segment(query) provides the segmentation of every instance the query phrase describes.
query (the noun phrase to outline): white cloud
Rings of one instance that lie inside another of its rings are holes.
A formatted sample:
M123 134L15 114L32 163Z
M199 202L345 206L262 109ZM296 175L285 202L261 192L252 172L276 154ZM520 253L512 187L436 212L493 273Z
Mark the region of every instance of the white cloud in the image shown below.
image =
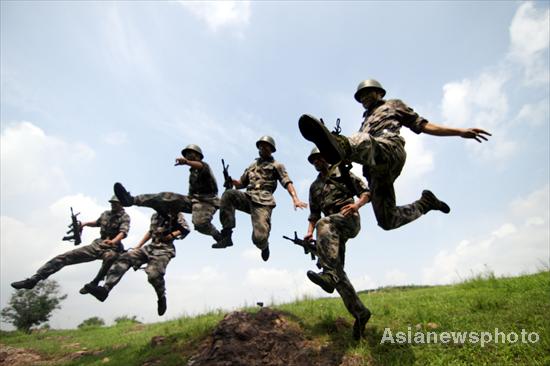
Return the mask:
M548 55L543 52L548 49L550 41L550 9L547 8L542 11L536 9L533 2L524 2L518 9L513 19L509 29L511 42L509 53L511 59L521 64L524 69L525 81L529 84L546 84L550 81L547 59Z
M497 275L516 275L526 272L532 272L541 268L548 260L550 254L548 244L550 240L549 225L549 191L550 187L547 185L525 197L514 201L503 218L503 223L484 237L462 240L452 251L440 251L434 259L432 265L423 269L423 278L425 283L434 284L447 283L459 280L474 274L484 272L487 267Z
M248 25L251 16L250 1L180 1L180 4L191 12L195 16L206 23L211 31L215 32L224 28L242 29ZM242 36L242 32L237 34Z
M56 194L63 193L70 187L70 183L66 176L65 170L80 166L83 162L87 162L95 158L95 153L89 146L79 143L69 143L56 137L48 135L39 127L29 122L19 122L10 125L2 131L1 140L1 161L2 173L1 180L2 200L9 200L15 199L20 200L19 204L24 205L40 197L55 197Z
M107 134L103 136L102 137L102 141L107 144L116 146L126 144L128 141L128 137L126 133L121 131L114 131L112 132Z
M515 121L522 123L526 123L531 126L540 126L545 124L549 122L549 107L547 99L543 99L536 103L531 104L527 104L522 107L515 119Z
M402 285L407 284L407 280L408 278L407 274L406 274L398 269L393 269L385 273L385 283L388 285Z

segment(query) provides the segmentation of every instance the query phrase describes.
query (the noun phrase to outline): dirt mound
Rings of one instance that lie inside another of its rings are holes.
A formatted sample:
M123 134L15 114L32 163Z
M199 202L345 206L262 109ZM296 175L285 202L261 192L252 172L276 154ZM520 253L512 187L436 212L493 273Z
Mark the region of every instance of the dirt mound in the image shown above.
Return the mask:
M0 365L2 366L6 365L15 366L31 365L35 365L42 360L41 356L31 350L25 349L21 349L8 346L0 344Z
M289 320L285 314L264 307L256 314L241 312L234 312L227 315L217 326L213 332L199 347L198 352L188 361L188 366L204 366L208 365L225 366L253 366L257 365L290 366L331 366L347 364L343 359L343 352L326 345L316 344L312 341L306 339L299 325Z

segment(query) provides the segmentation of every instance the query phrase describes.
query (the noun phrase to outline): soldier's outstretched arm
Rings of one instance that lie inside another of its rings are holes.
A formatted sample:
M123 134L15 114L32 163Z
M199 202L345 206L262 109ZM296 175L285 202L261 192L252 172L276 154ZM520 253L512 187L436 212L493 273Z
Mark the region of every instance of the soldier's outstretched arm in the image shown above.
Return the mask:
M146 242L150 240L151 236L151 232L149 231L147 231L143 238L140 241L136 246L131 249L138 249L142 247Z
M485 136L492 136L489 132L479 128L456 128L444 126L429 122L428 122L423 125L423 132L431 135L438 136L458 136L469 139L474 139L481 143L483 140L488 141L488 138Z
M298 208L303 209L308 207L307 203L301 201L298 197L295 189L292 183L288 183L285 188L289 193L292 199L295 211Z
M313 235L315 228L315 222L311 221L308 221L308 229L306 234L303 239L304 240L310 242L312 239L313 241Z

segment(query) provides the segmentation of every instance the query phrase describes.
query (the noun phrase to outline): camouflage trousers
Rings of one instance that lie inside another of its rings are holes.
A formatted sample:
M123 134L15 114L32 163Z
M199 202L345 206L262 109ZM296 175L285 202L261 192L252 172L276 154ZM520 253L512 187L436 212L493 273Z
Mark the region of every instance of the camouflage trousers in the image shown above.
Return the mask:
M368 182L371 195L371 203L379 226L385 230L392 230L415 220L423 214L419 200L407 205L397 206L394 187L394 182L400 174L406 161L405 142L401 136L392 134L381 137L373 137L367 133L359 132L350 136L349 140L352 149L351 160L363 165L363 173Z
M258 248L262 250L268 247L268 241L271 228L271 217L273 206L267 206L254 203L246 193L233 189L229 189L224 192L221 199L220 214L220 220L224 229L232 229L236 226L235 213L235 209L251 215L252 226L253 228L252 237L252 241Z
M316 224L317 240L317 250L319 259L319 263L323 269L323 273L328 275L333 279L336 289L340 295L348 311L356 318L368 311L359 298L344 269L345 255L345 246L348 239L357 236L360 230L360 217L357 215L347 217L338 213L321 218Z
M153 287L156 293L159 298L165 295L165 282L164 277L167 266L173 256L172 254L159 252L153 253L149 249L150 245L139 249L129 251L121 255L112 266L107 275L104 286L108 291L112 290L130 268L139 269L142 265L146 263L145 271L148 277L148 281Z
M171 192L160 192L162 193L137 195L134 199L134 205L151 208L159 212L168 211L176 213L179 212L192 213L192 220L195 230L203 234L211 236L217 241L221 238L220 233L212 223L213 217L218 208L216 204L217 198L212 199L210 202L194 199L189 196Z
M77 248L68 252L58 255L49 261L37 270L36 276L41 279L45 279L60 270L65 266L88 262L99 259L103 261L102 266L96 276L92 281L92 283L98 284L104 277L111 266L119 256L119 248L115 247L111 245L105 244L103 240L98 238L94 240L91 244Z

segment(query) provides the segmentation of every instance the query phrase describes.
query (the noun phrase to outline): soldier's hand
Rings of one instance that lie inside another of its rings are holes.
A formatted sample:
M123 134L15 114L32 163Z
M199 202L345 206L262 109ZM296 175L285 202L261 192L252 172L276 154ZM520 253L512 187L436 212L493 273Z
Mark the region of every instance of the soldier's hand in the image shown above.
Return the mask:
M341 209L340 213L347 217L357 213L359 209L359 208L355 203L353 204L349 204L345 206Z
M469 128L463 130L460 136L464 138L470 139L474 139L480 143L482 142L482 140L488 141L488 139L483 135L492 136L490 133L482 129L478 128Z
M103 241L106 244L111 245L113 246L117 244L117 242L111 239L107 239Z
M187 164L188 160L187 159L183 157L180 157L175 159L175 166L182 165L183 165Z
M297 208L304 209L308 207L308 204L307 204L303 202L298 199L294 200L293 201L294 209L296 210Z
M307 242L311 242L313 239L313 233L309 233L305 235L303 239L303 240Z

